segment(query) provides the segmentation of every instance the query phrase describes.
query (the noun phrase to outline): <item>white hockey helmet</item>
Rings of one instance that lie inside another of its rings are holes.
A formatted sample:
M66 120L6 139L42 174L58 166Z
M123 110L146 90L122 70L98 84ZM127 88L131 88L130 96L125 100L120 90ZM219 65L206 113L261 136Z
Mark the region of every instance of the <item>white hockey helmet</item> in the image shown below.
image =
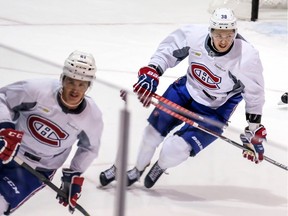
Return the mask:
M70 77L70 78L84 81L88 81L91 82L95 80L96 67L94 58L91 54L79 51L75 50L77 51L72 52L69 56L65 61L64 63L63 72L61 76L61 80L63 81L64 76Z
M218 8L216 9L215 9L211 16L210 21L209 29L210 31L213 29L224 29L222 30L234 29L236 33L237 27L237 20L232 9L228 8Z

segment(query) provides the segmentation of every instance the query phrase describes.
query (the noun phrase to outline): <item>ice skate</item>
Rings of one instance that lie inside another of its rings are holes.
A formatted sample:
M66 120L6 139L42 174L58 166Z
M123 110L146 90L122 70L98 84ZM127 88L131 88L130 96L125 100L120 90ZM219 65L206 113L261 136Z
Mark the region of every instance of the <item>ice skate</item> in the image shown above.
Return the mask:
M140 178L145 170L145 168L143 171L139 171L135 166L134 168L128 171L127 172L127 186L130 186L140 179Z
M101 185L104 186L108 185L109 184L113 181L115 180L116 176L116 168L113 164L113 166L106 170L100 173L100 177L99 175Z
M158 160L153 166L148 173L145 178L144 185L146 188L150 188L153 187L153 186L164 172L165 172L166 169L162 169L158 164Z

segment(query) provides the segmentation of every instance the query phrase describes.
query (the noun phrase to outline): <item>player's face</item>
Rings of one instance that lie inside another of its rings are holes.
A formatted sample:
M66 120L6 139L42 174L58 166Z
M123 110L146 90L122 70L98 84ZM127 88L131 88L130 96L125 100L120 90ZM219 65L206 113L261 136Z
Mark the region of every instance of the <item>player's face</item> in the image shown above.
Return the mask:
M214 47L220 52L226 52L230 47L233 42L235 35L235 34L234 30L220 30L216 29L211 33Z
M84 81L76 80L68 77L65 77L64 81L63 79L63 87L62 98L64 101L66 106L67 104L71 106L71 107L68 108L73 108L73 106L78 106L78 105L82 100L85 94L85 93L89 87L89 83L88 81Z

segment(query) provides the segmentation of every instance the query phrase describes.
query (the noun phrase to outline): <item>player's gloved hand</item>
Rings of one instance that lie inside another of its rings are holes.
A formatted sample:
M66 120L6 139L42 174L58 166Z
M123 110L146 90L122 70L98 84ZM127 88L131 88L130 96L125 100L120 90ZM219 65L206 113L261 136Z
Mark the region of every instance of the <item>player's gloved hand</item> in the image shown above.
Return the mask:
M69 212L72 213L76 210L75 209L77 202L81 195L82 187L84 180L84 178L80 176L82 174L79 172L77 172L70 169L64 168L62 170L63 177L61 178L62 182L60 189L66 194L67 194L68 199L66 199L60 195L58 194L56 198L59 200L59 203L66 207L69 203Z
M262 144L262 143L266 138L266 130L264 126L260 124L256 129L252 131L247 127L245 128L245 132L244 134L240 134L240 138L244 146L246 146L252 150L254 151L252 152L248 150L243 150L243 157L256 163L256 164L264 160L264 148Z
M23 132L21 131L15 130L11 128L4 128L0 129L0 160L2 160L2 164L6 164L13 160L13 159L17 153L19 147L21 143L23 135Z
M133 85L133 91L138 94L138 98L143 105L145 107L149 107L150 103L151 103L152 95L155 91L156 92L159 81L159 73L154 68L149 66L141 67L138 73L138 82Z

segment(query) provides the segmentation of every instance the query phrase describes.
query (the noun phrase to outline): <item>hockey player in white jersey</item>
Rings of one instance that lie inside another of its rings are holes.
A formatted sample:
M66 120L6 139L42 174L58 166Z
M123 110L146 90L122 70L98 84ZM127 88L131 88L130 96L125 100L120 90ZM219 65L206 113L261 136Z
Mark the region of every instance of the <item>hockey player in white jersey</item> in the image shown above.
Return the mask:
M255 152L243 151L243 156L256 163L263 161L264 149L262 143L266 136L266 129L261 123L262 108L264 104L264 84L262 72L263 70L258 51L239 34L237 28L237 21L232 10L228 8L218 8L212 14L209 26L195 25L188 25L174 31L161 42L156 51L152 56L147 66L140 68L138 75L138 82L132 87L145 107L150 105L151 99L151 94L156 91L160 76L169 68L177 66L180 62L188 57L188 67L186 75L178 79L168 87L162 96L196 113L226 125L230 117L240 101L244 99L246 106L246 118L248 125L241 136L244 145L249 145ZM144 185L148 188L152 187L166 169L179 165L191 156L196 156L202 150L215 141L215 137L186 124L173 134L164 140L171 130L180 125L181 121L156 108L155 108L148 119L149 124L144 131L135 167L127 172L128 186L138 181L145 169L149 165L157 147L163 142L158 161L152 167L145 178ZM100 182L104 186L115 180L117 169L114 165L100 174ZM223 133L223 128L200 121L199 124L219 134Z
M63 174L61 188L67 195L68 201L58 195L57 198L59 203L68 206L70 212L73 213L78 199L81 193L81 189L84 179L81 175L98 155L103 128L102 113L94 101L85 94L92 85L95 78L96 67L94 58L91 54L74 50L65 61L60 80L55 79L41 79L20 81L0 88L0 202L0 215L4 214L8 215L13 212L33 195L38 191L42 189L45 185L34 176L16 163L13 159L15 155L35 169L51 180L57 169L61 167L68 157L73 145L77 143L77 149L75 153L72 157L70 167L61 169Z

